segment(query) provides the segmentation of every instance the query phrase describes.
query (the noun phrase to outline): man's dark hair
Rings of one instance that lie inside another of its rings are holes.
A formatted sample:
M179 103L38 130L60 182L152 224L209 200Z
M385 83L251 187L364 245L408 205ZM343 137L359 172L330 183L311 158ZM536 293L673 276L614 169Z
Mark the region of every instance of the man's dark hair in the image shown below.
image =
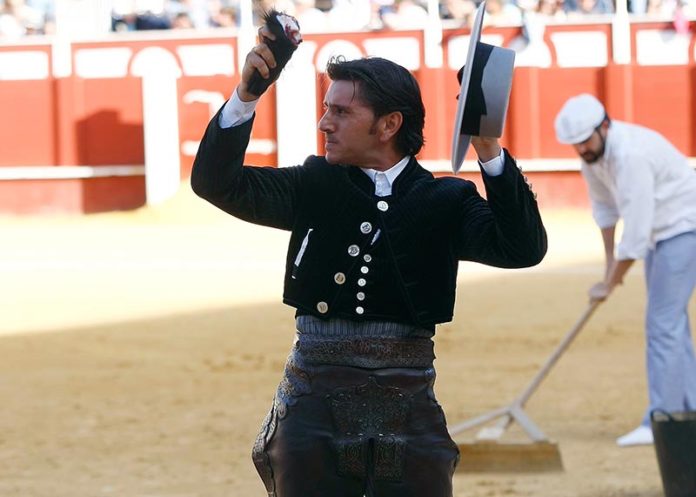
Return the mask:
M401 153L411 155L418 154L424 143L423 132L425 111L419 86L412 74L405 68L391 61L376 57L370 57L348 61L342 58L332 58L327 65L327 73L332 81L348 81L357 82L357 96L373 110L376 118L380 117L392 112L400 112L403 117L403 123L396 137L396 145Z

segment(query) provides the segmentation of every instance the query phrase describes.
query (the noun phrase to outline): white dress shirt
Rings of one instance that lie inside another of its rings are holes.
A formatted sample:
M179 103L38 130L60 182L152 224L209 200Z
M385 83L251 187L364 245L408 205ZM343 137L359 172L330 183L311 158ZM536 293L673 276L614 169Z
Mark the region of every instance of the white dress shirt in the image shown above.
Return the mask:
M581 171L588 184L594 219L600 228L607 228L615 225L619 218L623 219L623 234L616 250L617 260L643 259L649 250L658 242L689 231L696 230L696 174L682 154L659 133L640 126L612 120L608 133L604 155L597 163L589 164L583 162Z
M239 98L236 89L230 98L223 107L219 117L219 124L223 129L242 124L252 118L258 99L250 102L244 102ZM361 168L372 180L375 184L375 194L380 197L392 195L392 184L410 161L411 156L405 156L397 163L389 169L385 171L378 171L374 169ZM504 153L501 148L500 155L484 163L480 163L486 174L490 176L497 176L502 174L504 166Z

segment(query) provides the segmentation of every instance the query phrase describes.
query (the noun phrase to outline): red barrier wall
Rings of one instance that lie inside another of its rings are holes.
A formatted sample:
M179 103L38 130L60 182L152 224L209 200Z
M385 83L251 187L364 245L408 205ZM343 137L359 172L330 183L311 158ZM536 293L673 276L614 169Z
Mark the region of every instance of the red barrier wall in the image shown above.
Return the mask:
M0 103L4 119L0 120L0 212L26 213L55 211L84 212L136 208L146 202L143 76L169 71L176 77L176 101L170 104L178 109L179 178L188 178L198 142L209 120L237 84L239 75L238 39L232 37L149 34L75 43L58 51L52 39L30 45L0 46L0 67L17 67L16 72L0 72ZM528 170L543 207L587 207L586 191L577 171L568 171L568 162L576 159L571 148L556 143L552 121L566 98L581 92L593 93L605 102L611 117L637 122L661 131L686 155L696 156L693 122L696 110L693 36L683 40L663 36L671 27L663 23L635 23L631 25L631 63L614 64L610 23L547 26L543 39L544 57L530 62L523 49L518 54L507 122L502 141ZM426 54L424 31L307 35L302 46L316 71L316 79L306 83L317 89L305 107L319 118L327 81L321 70L334 51L348 56L377 55L389 57L411 69L421 85L426 111L426 144L419 158L437 174L447 173L457 92L456 74L465 52L468 33L461 29L443 30L439 64ZM282 125L276 110L276 91L274 87L259 104L247 163L276 166L278 159L277 141ZM520 47L519 27L485 29L483 41ZM318 150L305 153L321 153L324 138L315 130ZM22 60L11 57L26 57L26 65L10 65ZM656 46L656 39L673 45ZM591 48L583 53L583 42Z

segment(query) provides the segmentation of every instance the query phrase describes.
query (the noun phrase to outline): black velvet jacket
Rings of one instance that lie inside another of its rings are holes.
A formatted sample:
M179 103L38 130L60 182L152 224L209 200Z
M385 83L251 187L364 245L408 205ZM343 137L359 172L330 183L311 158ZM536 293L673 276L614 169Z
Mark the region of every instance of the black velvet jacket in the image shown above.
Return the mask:
M286 263L284 302L296 308L298 313L355 320L389 320L429 327L452 319L459 259L505 268L527 267L540 263L547 249L546 235L534 196L507 150L503 174L494 178L483 174L487 200L481 197L472 182L453 177L435 178L413 158L394 182L391 197L375 197L373 181L357 167L328 164L323 157L309 156L301 166L280 168L243 166L244 155L249 141L253 119L239 126L223 129L219 127L217 114L207 128L194 163L191 181L193 189L197 194L231 215L253 223L291 231Z

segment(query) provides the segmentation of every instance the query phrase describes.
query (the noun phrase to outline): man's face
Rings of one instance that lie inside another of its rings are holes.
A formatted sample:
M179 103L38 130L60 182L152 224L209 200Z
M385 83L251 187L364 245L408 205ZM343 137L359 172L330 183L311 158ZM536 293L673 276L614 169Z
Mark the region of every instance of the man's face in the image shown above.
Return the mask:
M604 155L605 149L606 130L602 125L594 130L591 136L587 140L573 145L576 151L587 164L595 163Z
M377 121L371 108L364 103L358 95L358 83L339 80L332 82L324 100L324 114L318 124L318 129L325 134L325 157L328 162L334 164L348 164L363 167L370 167L374 157L379 153L379 142L375 129Z

